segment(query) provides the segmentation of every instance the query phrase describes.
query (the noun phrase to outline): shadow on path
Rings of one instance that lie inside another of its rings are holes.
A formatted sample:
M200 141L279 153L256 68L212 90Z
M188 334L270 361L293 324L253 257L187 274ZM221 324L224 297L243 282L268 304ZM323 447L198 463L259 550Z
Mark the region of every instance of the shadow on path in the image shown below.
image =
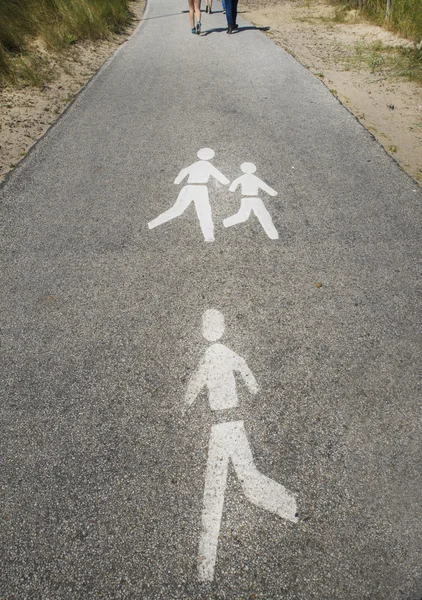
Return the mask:
M250 26L246 26L244 27L240 27L231 34L232 35L236 35L244 31L252 30L257 31L257 30L265 32L270 30L270 26L260 27ZM204 31L202 31L201 36L205 36L209 35L213 33L218 33L225 32L227 31L227 27L221 27L219 28L211 29Z

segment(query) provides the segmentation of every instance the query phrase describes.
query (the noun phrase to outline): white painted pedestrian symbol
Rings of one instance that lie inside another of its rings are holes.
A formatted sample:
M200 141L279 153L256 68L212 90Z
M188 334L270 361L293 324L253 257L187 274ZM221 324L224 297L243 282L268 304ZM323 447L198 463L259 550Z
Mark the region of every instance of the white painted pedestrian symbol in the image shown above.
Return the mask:
M252 211L256 216L270 239L278 239L279 235L272 221L271 217L262 200L258 197L259 189L263 190L271 196L276 196L277 192L260 179L255 175L256 167L253 163L246 162L241 165L241 169L244 174L232 182L229 189L233 193L240 184L243 196L239 211L234 215L225 219L223 223L226 228L247 221Z
M188 185L184 186L181 190L174 206L147 224L150 230L173 219L183 214L187 207L194 202L200 225L205 241L210 242L214 242L214 227L209 199L207 184L211 176L226 186L230 183L228 179L209 162L215 155L214 151L209 148L203 148L198 151L197 155L200 160L188 167L181 170L174 183L179 184L188 176Z
M295 500L282 485L260 473L255 465L243 421L233 421L213 425L211 431L203 502L202 521L202 528L199 546L198 576L201 581L213 580L228 471L229 460L231 460L236 474L247 498L257 506L273 513L289 521L297 522ZM236 407L238 403L234 373L239 372L251 394L256 394L259 388L255 378L244 359L222 344L214 343L206 351L198 368L189 381L185 400L188 406L192 405L201 390L206 386L211 409L215 411ZM203 336L210 342L217 342L223 335L225 328L223 315L214 308L203 313Z

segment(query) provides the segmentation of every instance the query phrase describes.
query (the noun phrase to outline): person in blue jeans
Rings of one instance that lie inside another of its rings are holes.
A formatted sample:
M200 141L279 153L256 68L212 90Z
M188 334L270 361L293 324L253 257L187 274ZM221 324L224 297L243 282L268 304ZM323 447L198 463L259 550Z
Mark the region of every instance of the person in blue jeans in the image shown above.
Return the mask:
M238 27L236 22L237 16L237 10L238 0L225 0L223 6L223 10L225 4L226 15L228 26L227 33L232 34Z

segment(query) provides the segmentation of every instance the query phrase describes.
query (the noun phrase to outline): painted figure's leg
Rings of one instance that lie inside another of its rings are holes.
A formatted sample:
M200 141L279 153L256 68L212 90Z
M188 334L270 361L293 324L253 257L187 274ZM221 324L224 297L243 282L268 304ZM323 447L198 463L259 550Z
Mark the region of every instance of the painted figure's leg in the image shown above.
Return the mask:
M153 220L148 223L149 229L152 229L173 219L179 216L184 212L191 202L193 198L191 196L189 188L193 186L185 186L180 192L178 197L174 205L168 210L163 213Z
M214 425L211 431L204 494L202 517L202 528L199 546L198 576L201 581L212 581L214 577L214 569L216 560L218 541L223 508L225 491L227 482L228 466L229 455L227 451L224 447L224 437L219 430L219 425Z
M259 198L255 198L255 205L252 210L255 214L260 222L267 235L271 239L278 239L279 235L274 225L273 224L272 219L262 200Z
M242 198L241 205L239 211L235 214L227 218L223 221L223 225L227 228L234 225L247 221L250 215L251 211L251 207L249 207L247 202Z
M238 426L236 449L233 446L230 455L237 475L247 498L255 505L276 514L285 519L293 522L297 522L296 511L297 513L296 501L287 491L282 485L262 474L258 470L255 465L243 424Z
M208 190L206 186L195 186L195 198L194 198L196 210L200 225L205 241L210 242L214 242L214 224L213 224L211 208L209 201Z

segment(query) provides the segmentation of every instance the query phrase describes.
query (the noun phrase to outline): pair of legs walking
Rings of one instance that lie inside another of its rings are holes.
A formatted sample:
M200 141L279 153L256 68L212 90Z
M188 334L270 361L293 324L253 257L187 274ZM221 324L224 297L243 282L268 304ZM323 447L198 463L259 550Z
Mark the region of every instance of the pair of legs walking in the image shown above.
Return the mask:
M189 8L189 15L192 33L200 33L201 25L201 11L200 7L201 3L201 0L188 0ZM196 19L196 24L194 23Z
M204 495L202 518L202 529L199 547L199 579L203 581L212 581L214 576L214 569L227 480L229 459L232 463L245 495L250 502L289 521L297 522L295 500L282 485L260 473L255 465L242 420L214 425L211 431Z

